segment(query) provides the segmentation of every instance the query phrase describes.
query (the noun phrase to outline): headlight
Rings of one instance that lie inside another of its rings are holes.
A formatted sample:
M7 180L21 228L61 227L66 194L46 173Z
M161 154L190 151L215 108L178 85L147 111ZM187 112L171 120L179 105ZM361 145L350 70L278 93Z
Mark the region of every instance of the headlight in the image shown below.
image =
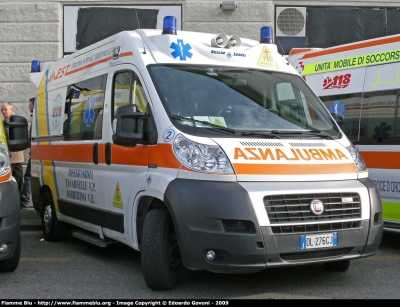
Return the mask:
M358 173L359 172L364 171L368 170L367 169L366 165L361 155L357 149L352 145L348 147L347 148L351 155L356 165Z
M0 176L2 176L8 173L10 170L9 152L5 144L1 141L0 142Z
M211 172L227 173L232 174L234 173L231 165L227 157L223 151L219 146L213 146L201 144L191 141L180 134L178 134L173 143L173 149L175 154L179 160L187 167L198 171Z

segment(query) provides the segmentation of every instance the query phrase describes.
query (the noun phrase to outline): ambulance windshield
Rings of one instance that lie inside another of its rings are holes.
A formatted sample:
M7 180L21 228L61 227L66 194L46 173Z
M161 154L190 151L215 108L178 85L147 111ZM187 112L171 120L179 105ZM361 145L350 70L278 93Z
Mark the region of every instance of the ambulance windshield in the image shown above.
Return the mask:
M299 76L279 72L275 72L245 68L183 65L156 65L147 67L166 110L173 120L174 125L179 125L180 129L194 131L194 128L202 129L210 127L201 122L206 122L240 132L269 132L273 131L288 132L310 131L327 133L334 138L339 138L340 134L336 123L330 116L327 110L316 96Z

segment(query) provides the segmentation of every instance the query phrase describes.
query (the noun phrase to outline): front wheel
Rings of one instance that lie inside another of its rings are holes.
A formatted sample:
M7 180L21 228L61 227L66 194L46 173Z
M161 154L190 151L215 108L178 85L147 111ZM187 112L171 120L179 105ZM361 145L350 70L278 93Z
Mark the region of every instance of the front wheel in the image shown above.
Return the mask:
M145 220L142 233L141 260L142 269L145 281L148 287L155 290L165 290L174 288L178 284L179 270L181 266L181 260L179 248L173 223L168 211L165 209L154 209L149 212Z
M0 272L11 272L15 270L18 267L20 258L21 244L20 234L19 233L17 241L15 242L16 246L16 248L13 256L10 258L0 261Z
M342 260L340 261L332 262L328 262L324 263L325 268L327 271L342 272L347 271L349 268L350 264L350 260Z
M51 192L47 192L44 197L44 199L41 216L42 228L44 236L47 241L61 241L65 239L68 231L67 224L60 222L57 218L54 204Z

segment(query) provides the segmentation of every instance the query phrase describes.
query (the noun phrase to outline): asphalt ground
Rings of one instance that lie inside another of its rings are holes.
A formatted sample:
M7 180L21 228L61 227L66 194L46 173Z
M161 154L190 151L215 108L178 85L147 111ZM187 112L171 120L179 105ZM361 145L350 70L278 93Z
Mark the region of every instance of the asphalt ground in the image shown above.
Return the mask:
M41 222L40 217L37 213L33 208L32 200L31 198L28 208L25 210L20 210L21 214L20 215L20 230L23 231L41 231ZM25 175L26 166L24 163L23 168L23 172Z
M21 210L20 219L20 230L23 231L41 231L41 222L40 217L30 204L30 206L25 210Z

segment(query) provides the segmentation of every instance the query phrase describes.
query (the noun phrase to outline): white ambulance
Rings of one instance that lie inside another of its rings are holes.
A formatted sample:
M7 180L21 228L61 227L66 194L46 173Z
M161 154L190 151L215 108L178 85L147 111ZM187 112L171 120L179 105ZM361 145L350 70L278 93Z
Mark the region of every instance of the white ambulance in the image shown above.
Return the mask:
M347 271L350 261L375 254L382 237L381 200L375 185L368 177L368 172L361 157L315 94L287 61L277 53L276 45L272 44L272 28L262 27L259 41L224 35L176 31L175 17L166 16L163 30L150 29L122 32L52 63L33 62L31 78L38 88L33 119L32 142L32 194L34 206L41 216L45 238L50 241L65 239L68 233L103 247L112 242L121 242L141 252L141 264L146 284L153 289L170 289L177 285L180 267L226 273L250 273L273 267L318 263L323 263L328 270Z

